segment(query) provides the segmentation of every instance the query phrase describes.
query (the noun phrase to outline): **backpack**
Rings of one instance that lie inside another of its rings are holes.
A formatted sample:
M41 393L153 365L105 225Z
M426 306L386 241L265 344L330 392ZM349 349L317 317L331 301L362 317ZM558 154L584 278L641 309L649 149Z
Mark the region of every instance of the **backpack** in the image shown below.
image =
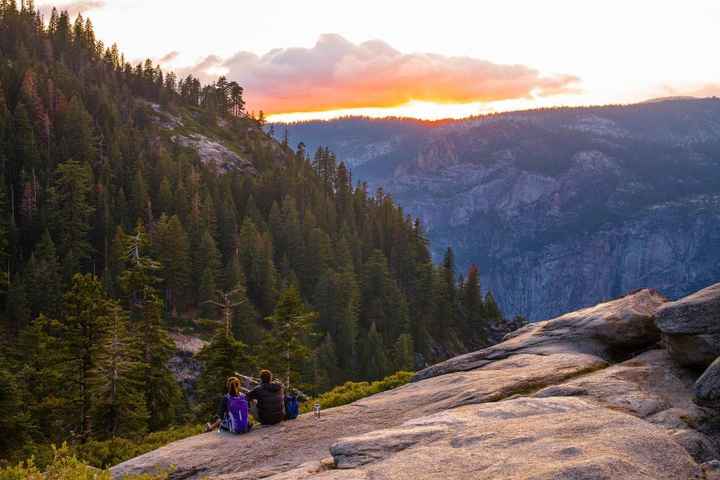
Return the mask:
M241 433L245 433L249 431L248 408L248 403L245 395L233 396L228 394L225 396L227 404L227 413L225 425L230 432L238 434Z
M289 420L296 419L299 414L299 402L297 396L286 396L284 401L285 405L286 419Z

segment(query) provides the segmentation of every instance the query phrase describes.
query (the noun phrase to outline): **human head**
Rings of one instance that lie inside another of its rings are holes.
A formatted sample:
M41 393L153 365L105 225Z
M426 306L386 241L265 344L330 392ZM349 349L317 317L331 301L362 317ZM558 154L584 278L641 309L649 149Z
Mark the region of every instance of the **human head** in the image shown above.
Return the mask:
M240 380L236 377L229 377L226 382L227 392L231 395L235 396L239 396L241 392L241 384Z
M260 373L260 378L262 383L270 383L272 380L272 374L269 370L265 369L262 369Z

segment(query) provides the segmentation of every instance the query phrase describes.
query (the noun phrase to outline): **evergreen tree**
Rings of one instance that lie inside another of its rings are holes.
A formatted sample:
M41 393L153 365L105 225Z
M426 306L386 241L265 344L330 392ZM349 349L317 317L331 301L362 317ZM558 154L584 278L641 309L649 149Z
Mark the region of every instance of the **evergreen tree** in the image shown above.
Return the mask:
M380 250L374 250L365 265L362 281L362 309L365 325L375 325L379 332L390 340L394 340L400 333L407 320L407 306L402 294L397 285L393 280L387 263L387 259Z
M494 298L492 292L488 291L485 297L484 306L485 324L489 326L493 326L497 325L501 322L503 318L502 313ZM523 322L522 316L520 319L516 319L519 323Z
M238 229L237 210L228 184L223 190L223 196L218 213L218 224L220 249L222 253L222 257L227 261L235 254Z
M258 237L257 242L256 250L258 254L253 263L253 277L256 281L257 299L256 307L264 314L272 311L277 299L277 274L272 256L273 251L271 238L269 233Z
M155 248L158 253L157 257L162 267L162 277L164 281L165 293L165 299L174 318L178 315L178 306L183 307L186 302L186 294L190 283L189 258L189 242L185 231L178 217L174 215L169 218L163 214L158 223L155 233Z
M434 281L434 270L433 265L429 262L425 262L417 265L417 273L416 290L412 307L414 314L412 325L412 335L414 342L414 350L422 355L424 359L430 359L431 355L431 337L430 330L435 327L434 319L435 307L434 300L435 296Z
M261 342L263 332L257 322L258 318L258 313L247 297L244 278L241 271L236 283L227 289L228 291L233 290L234 292L231 297L232 304L236 305L233 310L231 329L233 337L249 345L256 345Z
M198 291L199 299L206 299L201 302L201 312L204 317L214 318L216 317L214 307L206 302L215 299L218 290L215 281L215 275L213 271L210 267L206 267L201 277Z
M217 289L221 263L220 253L217 248L216 243L208 230L204 230L200 242L193 259L193 270L195 277L200 279L200 287L198 293L198 302L202 302L214 298Z
M412 335L405 333L399 336L395 346L395 368L399 371L415 371L415 366L414 349Z
M327 334L315 353L315 375L314 382L316 391L321 392L329 390L334 386L342 382L344 375L339 367L338 358L335 347L335 343L331 336Z
M143 390L144 379L142 375L145 369L138 344L130 333L127 314L114 302L109 309L109 318L106 334L98 352L91 385L92 395L95 400L92 412L96 435L112 437L132 437L145 432L149 416L146 406Z
M467 279L465 281L462 288L462 298L461 302L466 326L464 333L465 338L471 342L467 346L471 348L484 346L487 340L487 326L484 322L485 316L477 265L471 265L468 271Z
M26 327L30 322L32 313L28 302L26 284L23 278L19 275L16 275L10 279L10 283L7 294L6 305L6 315L10 332L16 334Z
M82 100L77 96L73 96L69 103L68 107L60 112L58 122L58 129L57 136L60 141L58 147L58 153L61 159L66 160L72 159L82 165L91 165L95 160L97 155L92 116L86 110Z
M41 167L41 156L38 143L28 109L24 102L21 100L15 108L14 115L14 134L15 158L23 161L23 168L29 172L38 172ZM18 164L15 171L21 171Z
M130 190L130 196L132 217L142 220L147 221L147 217L146 214L148 210L149 198L147 185L141 163L136 172Z
M228 377L233 376L237 372L241 373L251 371L251 366L247 354L247 346L230 335L226 335L222 329L212 339L199 353L197 357L202 366L202 372L197 381L197 396L198 402L197 415L199 419L205 420L216 411L220 396L224 393L225 384Z
M67 434L77 422L77 411L72 397L66 390L68 378L76 373L66 364L67 352L61 335L62 331L60 322L41 315L18 335L17 348L11 351L15 356L13 364L18 365L17 380L22 389L23 400L31 420L31 434L36 443L56 443L68 438Z
M140 323L140 341L144 362L143 383L145 398L149 416L149 426L151 430L157 430L166 427L175 421L182 396L179 386L168 366L169 361L175 351L175 346L162 325L162 302L156 294L147 292L139 317L136 321Z
M92 391L92 383L96 380L99 352L109 324L112 304L104 292L101 284L97 278L90 275L75 274L70 290L65 294L60 325L65 361L68 371L65 390L75 409L77 417L73 430L77 433L81 441L87 440L92 430L91 411L95 400Z
M162 324L163 305L155 287L160 282L156 275L162 266L158 262L144 254L149 243L144 228L140 222L134 235L125 237L123 250L127 253L126 269L120 274L120 284L131 312L131 327L137 334L136 340L141 351L143 363L143 385L146 404L148 409L150 430L155 430L166 426L174 421L181 396L181 391L168 366L168 362L176 349Z
M159 208L160 212L165 214L170 215L175 211L174 207L175 201L170 182L167 177L164 177L160 184L158 196L159 202Z
M286 196L283 201L281 212L281 235L285 242L283 252L286 252L291 261L291 267L302 276L305 271L304 259L305 255L302 232L298 213L294 199L290 196Z
M31 286L27 291L28 304L33 318L42 313L52 316L59 314L59 310L63 287L62 283L60 262L57 257L55 247L49 232L45 230L28 263L25 276L27 284Z
M231 290L240 285L244 288L246 284L245 275L241 264L239 255L235 253L224 267L223 280L223 288L226 290Z
M6 361L0 356L0 409L3 413L0 417L0 431L4 433L0 437L0 457L6 458L16 449L18 445L22 445L30 440L29 429L31 426L27 408L23 405L21 391L15 377L6 367Z
M57 167L51 198L56 213L54 221L55 230L58 234L61 256L64 260L64 269L66 277L79 270L83 262L89 259L93 249L88 240L87 235L90 228L89 221L94 211L94 207L90 204L90 192L92 184L92 173L90 167L73 160L68 160Z
M432 327L432 333L435 338L442 341L447 341L452 338L455 333L457 317L457 295L456 278L454 260L454 255L451 248L447 248L443 262L436 275L435 284L435 321Z
M374 324L372 324L364 341L362 349L362 359L363 375L366 380L377 380L385 377L389 372L389 364L381 336L377 330Z
M0 174L0 211L3 215L0 215L0 294L6 293L9 280L9 233L10 225L8 220L10 217L10 211L7 199L7 189L4 176ZM0 166L2 163L2 147L0 144ZM0 143L2 140L2 129L0 124ZM0 89L0 98L2 93Z
M314 322L317 317L316 312L309 312L304 306L297 288L290 285L282 294L273 314L266 319L270 327L260 348L260 358L263 364L275 372L278 377L282 378L287 386L301 387L307 382L300 376L305 369L305 364L311 357L312 351L309 346Z

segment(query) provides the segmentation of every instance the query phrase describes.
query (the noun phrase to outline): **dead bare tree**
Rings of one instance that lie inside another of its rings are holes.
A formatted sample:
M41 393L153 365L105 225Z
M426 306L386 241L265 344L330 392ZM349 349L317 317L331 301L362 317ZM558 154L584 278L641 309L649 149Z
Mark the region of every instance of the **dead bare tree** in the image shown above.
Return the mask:
M245 300L238 302L233 302L231 296L243 290L238 288L225 292L218 290L217 292L218 296L222 299L222 303L212 300L207 300L200 303L203 304L208 304L216 306L222 310L225 324L225 332L226 336L229 336L233 309L245 303L247 301Z

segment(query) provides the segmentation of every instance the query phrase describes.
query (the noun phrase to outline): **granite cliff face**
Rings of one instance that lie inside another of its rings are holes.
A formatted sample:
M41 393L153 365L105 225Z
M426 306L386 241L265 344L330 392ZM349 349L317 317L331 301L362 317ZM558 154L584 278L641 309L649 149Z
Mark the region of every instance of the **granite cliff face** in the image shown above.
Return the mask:
M328 145L353 165L355 177L391 193L408 212L424 219L436 256L452 245L462 268L473 262L479 264L484 285L494 292L506 314L522 314L535 321L617 296L625 291L648 286L676 298L714 281L720 274L720 99L665 101L621 107L598 107L510 113L467 120L430 123L394 120L342 120L290 125L291 140L296 136L310 139L309 146ZM367 140L365 151L358 146Z
M715 333L720 319L720 283L673 303L654 290L644 289L602 304L521 328L497 345L445 361L417 373L412 383L353 403L271 427L262 427L240 436L210 433L187 438L113 467L113 477L174 467L171 479L255 480L261 478L276 480L439 480L477 478L492 480L720 480L720 426L717 419L720 400L720 359L704 370L685 368L682 361L690 352L675 344L672 351L664 347L668 335L703 335ZM716 350L720 347L718 339L708 340Z

